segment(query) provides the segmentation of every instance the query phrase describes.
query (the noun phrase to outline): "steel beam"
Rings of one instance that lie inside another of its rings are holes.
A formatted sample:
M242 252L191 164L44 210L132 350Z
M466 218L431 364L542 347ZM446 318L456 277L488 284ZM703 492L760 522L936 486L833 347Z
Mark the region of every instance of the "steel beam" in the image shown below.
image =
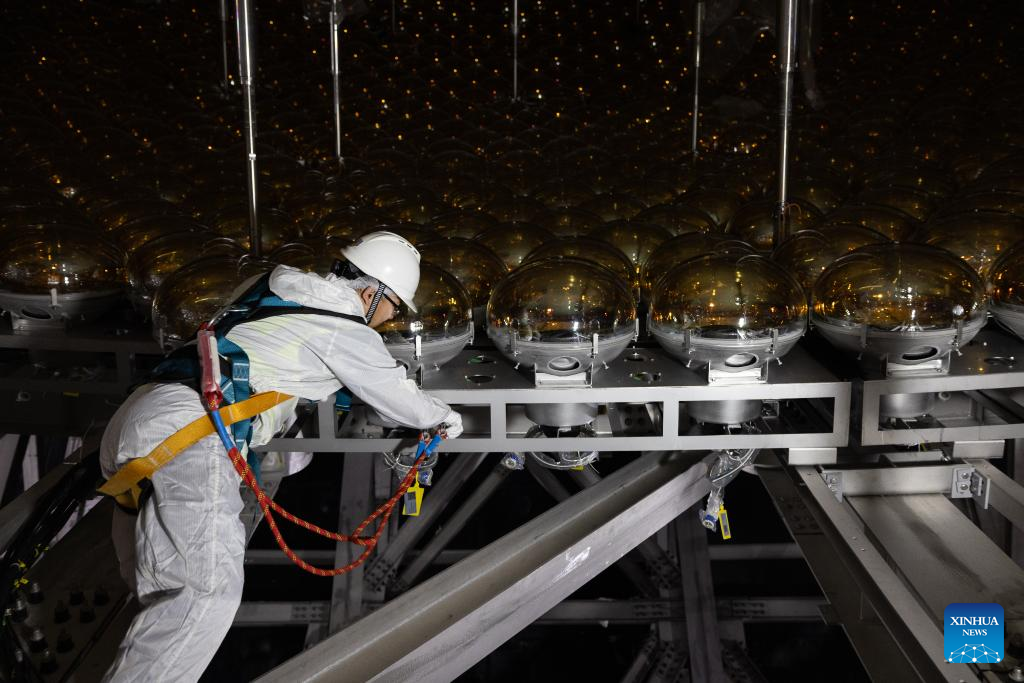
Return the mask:
M636 460L449 569L399 597L357 623L271 671L260 680L347 681L451 681L576 590L648 536L693 505L708 492L708 463L676 454L651 454Z
M486 453L459 455L424 496L423 507L419 515L406 518L395 538L369 564L366 571L366 582L371 591L388 584L394 579L398 566L412 549L437 521L452 499L462 488L486 457Z
M986 480L985 485L988 490L988 504L993 507L1005 517L1019 530L1024 531L1024 488L986 460L972 460L967 463L975 468L975 472Z
M342 466L341 494L338 529L348 534L371 513L371 493L373 469L373 458L361 453L353 453L345 456ZM360 566L347 573L332 578L332 603L330 613L329 632L334 633L361 617L363 610L363 585L364 567ZM335 566L345 565L357 558L363 551L363 547L348 543L338 543L335 552Z
M698 516L699 507L695 507L674 521L684 600L690 671L693 680L711 683L726 683L721 651L721 647L708 552L706 528L695 523Z
M450 542L465 526L472 517L505 480L511 470L499 460L487 476L473 491L437 532L419 554L399 575L394 584L395 591L406 591Z

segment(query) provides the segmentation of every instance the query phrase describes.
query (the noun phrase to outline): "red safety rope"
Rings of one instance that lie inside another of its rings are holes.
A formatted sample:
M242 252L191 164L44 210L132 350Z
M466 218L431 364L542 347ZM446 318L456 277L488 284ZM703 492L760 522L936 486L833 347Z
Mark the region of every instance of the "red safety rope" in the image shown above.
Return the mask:
M236 470L255 495L258 503L263 511L270 529L277 543L286 556L301 569L318 576L331 577L346 573L359 566L367 559L375 547L396 505L416 479L418 468L427 456L426 452L417 459L393 496L378 508L358 526L351 536L325 530L288 512L266 495L259 485L249 465L236 448L232 448L228 454ZM345 566L329 569L325 569L313 566L303 560L288 546L281 533L271 512L277 512L285 519L315 534L340 542L348 542L365 548L360 556ZM363 531L378 518L381 518L378 526L372 536L362 536Z

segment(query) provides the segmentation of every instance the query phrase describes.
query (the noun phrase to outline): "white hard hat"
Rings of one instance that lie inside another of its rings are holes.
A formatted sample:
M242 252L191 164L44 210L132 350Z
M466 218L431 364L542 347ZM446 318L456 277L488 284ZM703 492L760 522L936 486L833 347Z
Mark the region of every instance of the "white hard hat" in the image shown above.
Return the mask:
M417 311L414 299L420 276L420 253L409 241L394 233L385 231L376 231L364 235L352 245L342 250L342 254L348 262L365 274L376 279L392 290L413 312Z

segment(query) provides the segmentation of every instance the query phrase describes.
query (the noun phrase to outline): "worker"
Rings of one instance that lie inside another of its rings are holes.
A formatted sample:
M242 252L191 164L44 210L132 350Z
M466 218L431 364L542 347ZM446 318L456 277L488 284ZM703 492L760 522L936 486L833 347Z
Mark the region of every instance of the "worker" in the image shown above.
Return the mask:
M297 399L321 401L343 388L386 418L419 430L443 426L449 439L462 433L462 416L441 401L421 391L391 355L374 329L392 318L402 302L416 312L414 297L419 279L419 254L413 245L394 233L375 231L342 251L345 261L326 277L279 265L265 282L274 296L302 307L301 312L273 315L238 324L224 336L248 355L251 392L277 391L294 397L259 415L253 422L249 448L263 445L293 422ZM122 572L143 608L133 621L104 680L111 681L198 681L231 626L242 596L245 543L239 477L216 434L204 437L154 473L136 516L117 509L113 532ZM100 457L104 475L110 477L129 460L147 454L169 436L206 413L196 390L187 383L149 383L138 388L116 412L102 437Z

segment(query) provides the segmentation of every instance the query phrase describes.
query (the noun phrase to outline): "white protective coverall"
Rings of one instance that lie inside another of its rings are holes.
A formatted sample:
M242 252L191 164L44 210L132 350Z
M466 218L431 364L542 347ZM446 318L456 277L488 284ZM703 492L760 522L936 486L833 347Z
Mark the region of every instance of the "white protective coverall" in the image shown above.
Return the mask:
M241 599L243 581L244 529L238 515L242 509L240 480L216 434L181 452L173 461L153 474L151 494L136 517L119 510L115 513L114 535L123 575L127 570L143 609L133 621L105 681L195 681L201 676L229 629ZM250 361L250 383L254 392L277 391L318 402L343 387L384 416L411 427L428 429L444 422L451 411L446 404L422 392L387 351L379 334L369 327L350 320L314 314L290 314L237 325L227 336L247 353ZM148 454L162 440L204 414L197 392L180 384L148 384L135 391L113 417L102 438L100 460L107 478L128 460ZM363 316L363 307L357 292L331 274L325 277L279 265L268 282L274 294L305 306ZM263 445L292 421L296 400L286 402L255 419L251 446ZM117 540L128 529L128 543Z

